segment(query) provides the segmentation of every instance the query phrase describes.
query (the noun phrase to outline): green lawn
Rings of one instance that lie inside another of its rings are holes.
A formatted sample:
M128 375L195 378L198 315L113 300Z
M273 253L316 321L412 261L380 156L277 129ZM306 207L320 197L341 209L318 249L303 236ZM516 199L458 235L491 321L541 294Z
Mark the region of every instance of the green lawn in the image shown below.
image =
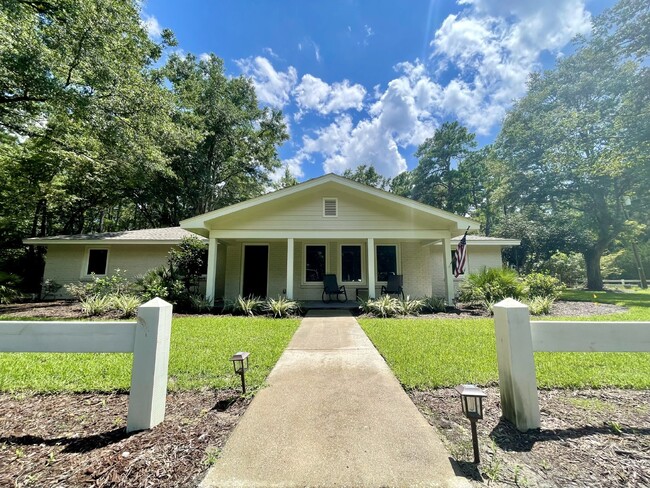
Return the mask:
M186 317L173 319L169 371L169 389L176 390L240 387L240 378L234 375L232 365L229 359L235 352L242 350L250 352L250 369L247 375L247 385L254 389L262 384L288 343L300 321L293 319L246 318L242 317ZM132 354L88 354L0 353L0 391L20 391L51 392L72 391L76 392L129 390Z
M405 387L421 389L425 388L454 386L461 383L472 383L480 385L496 384L498 377L493 319L360 319L361 325ZM650 389L650 353L535 353L538 385L542 388L554 388L615 387L639 389ZM564 294L565 299L584 300L618 304L630 307L629 311L624 313L586 317L580 320L616 321L621 320L650 321L650 292L627 293L597 292L594 300L594 292L571 291Z

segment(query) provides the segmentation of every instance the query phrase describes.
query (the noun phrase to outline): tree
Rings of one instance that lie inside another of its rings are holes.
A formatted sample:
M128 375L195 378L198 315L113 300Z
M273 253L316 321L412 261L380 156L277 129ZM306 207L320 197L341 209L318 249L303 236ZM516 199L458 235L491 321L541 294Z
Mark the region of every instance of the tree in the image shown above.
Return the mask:
M281 178L272 185L274 190L278 190L296 185L300 182L296 178L291 172L288 165L285 165L285 169L283 174Z
M141 188L136 198L144 210L160 223L176 225L179 220L239 202L261 194L271 186L270 172L281 166L277 153L277 146L288 138L281 111L260 107L251 81L243 77L232 78L225 75L223 61L215 55L200 60L191 54L183 57L173 54L161 72L169 82L176 105L174 120L179 132L186 136L179 144L171 145L167 154L171 161L171 173L153 182L150 188ZM158 197L152 199L152 191Z
M345 170L342 176L357 182L380 189L385 190L390 186L390 179L382 176L376 170L373 165L365 165L365 164L357 167L353 170L349 168Z
M413 173L408 171L403 171L403 172L394 177L390 180L389 189L390 192L403 197L410 197L412 192L413 184Z
M601 257L625 228L626 222L622 206L625 197L635 196L640 208L647 208L650 203L647 190L650 178L649 150L647 113L650 109L650 97L643 81L648 79L648 71L643 62L633 61L617 42L609 42L618 34L597 28L591 40L580 40L580 48L575 54L560 61L555 69L531 76L527 95L518 102L507 116L498 139L499 154L505 165L504 179L511 207L535 206L546 221L557 220L567 223L575 237L575 248L585 257L588 289L598 290L603 287L600 265ZM637 17L618 18L622 24ZM646 10L639 2L628 2ZM596 19L597 26L603 21Z
M452 212L465 213L466 209L458 167L463 160L476 145L475 135L462 126L455 120L454 122L446 122L437 130L432 138L426 139L424 143L418 147L415 156L419 158L418 165L414 171L412 197L417 200Z

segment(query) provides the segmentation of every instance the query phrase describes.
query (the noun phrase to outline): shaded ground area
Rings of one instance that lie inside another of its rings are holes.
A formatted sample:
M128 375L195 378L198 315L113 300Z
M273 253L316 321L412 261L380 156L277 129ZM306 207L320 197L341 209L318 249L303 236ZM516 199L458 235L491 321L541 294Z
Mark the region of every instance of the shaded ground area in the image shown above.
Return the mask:
M0 486L21 486L171 487L196 486L210 465L214 463L228 436L251 401L240 397L236 391L216 390L198 392L182 392L168 395L165 421L154 429L131 434L125 432L128 398L127 394L87 394L25 395L0 394Z
M59 300L58 301L31 303L23 303L7 305L0 305L0 316L11 318L32 318L55 319L59 318L74 319L84 319L79 302ZM582 316L608 314L623 312L628 310L624 307L610 304L572 301L556 301L553 306L551 316ZM490 317L489 313L484 310L459 303L458 309L445 313L441 313L419 316L425 318L457 318ZM103 316L109 319L118 317L117 313Z
M458 394L452 389L410 392L411 398L432 425L438 429L459 467L479 485L485 483L491 486L582 487L627 487L650 486L650 392L626 390L557 390L539 391L542 429L521 434L508 422L500 418L499 391L496 387L486 388L485 418L478 423L481 463L478 468L472 463L473 457L469 421L461 414Z

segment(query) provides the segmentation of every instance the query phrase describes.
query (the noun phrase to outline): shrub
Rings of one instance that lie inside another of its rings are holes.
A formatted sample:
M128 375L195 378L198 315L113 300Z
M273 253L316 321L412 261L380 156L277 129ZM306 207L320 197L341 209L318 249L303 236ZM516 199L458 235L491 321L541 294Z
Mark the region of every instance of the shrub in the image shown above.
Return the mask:
M274 317L279 318L286 317L291 315L300 309L298 302L288 299L284 297L279 297L277 300L272 298L268 299L264 306L265 310L271 313Z
M531 315L546 315L550 313L552 306L555 301L555 298L549 297L536 296L526 302L529 307Z
M563 286L559 279L549 275L541 273L531 273L524 277L525 293L528 298L531 299L535 297L551 298L555 299L558 298Z
M447 304L445 297L434 296L430 297L426 296L423 300L423 311L430 313L436 313L445 312Z
M461 285L460 289L459 298L461 302L479 303L487 307L490 303L494 304L508 297L519 299L523 296L523 285L519 280L516 272L508 268L485 268L477 273L471 273Z
M370 299L368 301L368 306L371 314L384 318L392 317L400 314L401 308L399 300L389 295L383 295L379 298L374 300Z
M399 308L401 313L405 315L418 315L424 304L424 301L420 299L411 299L408 295L405 299L399 300Z
M578 253L565 253L558 251L552 255L548 261L542 265L542 269L549 272L553 276L557 278L564 284L568 286L573 286L585 282L586 278L586 271L584 257Z
M23 296L18 287L20 281L19 277L13 274L0 271L0 303L5 304L10 304L22 298Z
M136 281L136 285L139 294L143 300L147 301L157 297L167 299L170 294L170 289L173 285L173 279L170 271L166 266L161 266L156 268L148 270L144 275L137 278Z
M121 269L116 269L114 274L108 276L98 277L93 274L90 282L85 283L81 282L66 284L65 288L67 292L78 300L82 301L95 296L122 295L129 294L132 287L132 283L122 275Z
M200 313L206 313L212 310L213 306L210 300L200 294L191 294L189 297L189 301L190 309L195 312Z
M233 311L236 313L240 313L246 315L253 316L261 310L264 302L261 298L257 297L250 296L245 298L239 296L234 306Z
M139 298L131 295L109 295L109 309L118 311L122 317L132 317L136 315L138 307L142 304Z
M54 297L57 292L64 286L60 284L54 280L48 279L43 281L41 289L41 295L42 299L46 299L50 296Z
M93 295L85 298L81 301L82 314L89 316L101 315L105 313L110 310L112 306L112 301L110 296Z
M205 272L207 264L208 244L195 237L187 237L182 239L178 247L173 249L169 252L168 259L169 268L175 279L179 279L183 283L185 290L189 293L198 291L198 284L200 276Z

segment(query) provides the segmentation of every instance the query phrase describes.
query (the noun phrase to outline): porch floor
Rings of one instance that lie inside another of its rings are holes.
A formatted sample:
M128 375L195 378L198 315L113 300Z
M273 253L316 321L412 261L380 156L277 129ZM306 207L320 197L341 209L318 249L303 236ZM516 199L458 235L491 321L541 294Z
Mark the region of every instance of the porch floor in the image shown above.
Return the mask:
M354 300L349 300L345 302L332 301L327 303L325 303L319 300L310 300L306 301L301 301L301 307L304 311L321 309L334 310L355 310L359 308L359 303Z

